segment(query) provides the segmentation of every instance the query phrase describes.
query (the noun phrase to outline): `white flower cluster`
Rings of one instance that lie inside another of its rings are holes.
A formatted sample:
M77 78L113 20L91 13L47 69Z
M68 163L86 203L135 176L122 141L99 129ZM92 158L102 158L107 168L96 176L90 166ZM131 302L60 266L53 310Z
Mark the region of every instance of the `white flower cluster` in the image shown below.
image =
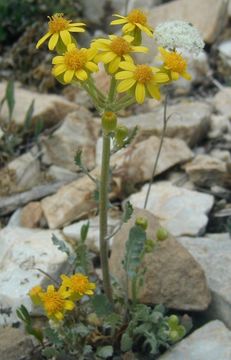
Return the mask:
M204 47L204 43L197 29L193 27L193 25L184 21L169 21L160 24L156 27L155 32L155 39L158 45L162 47L170 50L177 49L186 50L195 55L199 54Z

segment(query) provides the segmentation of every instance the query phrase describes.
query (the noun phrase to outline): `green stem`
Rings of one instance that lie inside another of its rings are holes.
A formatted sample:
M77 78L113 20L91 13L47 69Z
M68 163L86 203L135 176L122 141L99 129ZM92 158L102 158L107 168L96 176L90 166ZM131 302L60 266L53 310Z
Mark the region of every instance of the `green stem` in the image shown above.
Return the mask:
M132 279L131 285L132 289L131 287L132 295L132 304L135 305L137 301L137 276L135 275Z
M111 285L109 269L108 254L108 242L106 238L107 236L107 224L108 202L109 175L110 155L110 135L106 133L103 133L103 146L102 155L101 174L99 194L99 205L100 227L100 253L103 281L104 291L110 302L113 302Z
M115 77L112 77L110 87L108 98L108 104L110 104L111 105L115 96L116 90L116 81ZM109 110L111 110L110 108Z

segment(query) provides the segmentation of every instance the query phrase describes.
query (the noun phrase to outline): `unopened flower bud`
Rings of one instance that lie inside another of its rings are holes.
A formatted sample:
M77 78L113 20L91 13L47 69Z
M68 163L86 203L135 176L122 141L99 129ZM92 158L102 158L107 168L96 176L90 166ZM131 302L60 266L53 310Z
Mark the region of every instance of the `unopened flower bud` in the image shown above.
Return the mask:
M115 113L110 111L105 111L102 117L102 127L104 131L108 133L111 132L115 131L117 124L117 117Z
M160 241L166 240L168 237L168 232L165 228L161 227L157 230L156 234L157 240Z
M142 217L138 217L137 219L136 217L136 221L135 224L139 226L144 230L146 230L148 225L148 223L147 219L146 219Z
M178 316L174 315L170 315L172 316L169 316L168 320L168 324L172 327L174 327L178 325L179 325L179 320Z
M128 136L128 128L126 126L122 125L118 125L116 129L116 132L115 137L116 143L118 147L122 147L124 143L125 138Z

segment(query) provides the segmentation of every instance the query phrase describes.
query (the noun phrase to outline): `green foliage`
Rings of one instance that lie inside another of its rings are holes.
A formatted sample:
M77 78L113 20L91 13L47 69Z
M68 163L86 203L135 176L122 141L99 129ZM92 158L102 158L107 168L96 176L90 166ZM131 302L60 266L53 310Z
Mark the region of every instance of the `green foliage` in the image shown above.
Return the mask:
M32 320L28 311L24 305L21 305L16 311L16 313L19 319L24 323L26 332L31 335L35 337L40 343L43 343L43 334L41 330L37 328L34 327L33 324Z
M107 358L112 356L113 354L113 347L110 345L105 345L107 346L99 347L98 347L96 355L103 359L107 359Z
M96 314L101 317L106 316L112 313L112 304L111 304L106 296L102 294L98 294L93 297L92 300L91 299L93 309Z
M125 223L130 219L133 213L133 207L132 205L128 200L125 204L122 217L122 222Z
M121 350L125 352L133 350L142 354L158 355L160 347L168 348L173 343L181 339L186 333L184 326L180 324L179 318L175 315L165 316L165 308L161 305L156 306L154 309L144 304L140 304L133 307L130 314L131 318L126 330L122 336L121 341ZM175 333L175 338L173 338L173 330Z

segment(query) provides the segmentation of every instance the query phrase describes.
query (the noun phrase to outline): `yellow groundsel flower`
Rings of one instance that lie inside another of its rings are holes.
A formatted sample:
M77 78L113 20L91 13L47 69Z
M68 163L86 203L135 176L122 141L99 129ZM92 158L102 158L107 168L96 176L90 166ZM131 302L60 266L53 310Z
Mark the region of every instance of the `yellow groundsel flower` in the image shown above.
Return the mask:
M63 55L55 56L52 61L54 65L52 72L54 76L58 76L63 74L63 81L66 83L70 83L74 80L84 81L88 79L88 72L94 72L98 71L98 67L92 60L96 54L96 50L92 48L88 49L82 48L81 49L77 48L75 44L71 43L71 44L67 45L67 51Z
M68 293L61 288L58 290L55 289L53 285L49 285L46 292L43 293L39 296L41 296L42 304L46 313L47 317L51 319L56 321L60 321L63 320L65 312L73 310L73 309L75 305L72 300L66 300L69 295Z
M83 32L86 30L82 27L86 25L83 23L74 23L70 20L65 19L62 14L58 13L48 18L50 19L49 20L48 25L48 31L38 42L35 48L39 48L50 36L50 39L48 43L48 46L49 50L54 50L60 39L63 43L66 46L73 41L70 33L75 32Z
M119 19L111 21L111 25L119 25L124 24L122 28L123 32L126 33L130 33L137 29L138 29L146 33L148 36L153 37L153 30L151 26L147 23L147 17L144 12L143 12L139 9L134 9L126 16L122 16L118 14L114 14L113 16L115 16L119 18Z
M109 39L97 39L92 43L92 47L100 51L101 53L97 55L94 60L98 62L102 61L104 64L108 64L108 70L110 73L114 73L118 70L120 62L124 60L127 61L132 61L132 56L131 58L130 53L135 52L141 52L145 53L148 52L148 48L141 46L133 46L132 44L134 37L127 35L121 36L109 35Z
M144 64L136 65L130 62L121 62L120 66L124 71L118 72L115 76L116 79L121 81L117 87L117 91L120 93L125 92L131 89L135 88L135 95L136 101L140 104L144 102L146 94L150 96L159 100L161 96L159 89L160 84L166 83L170 80L167 74L159 71L161 69Z
M80 299L82 296L87 295L93 295L95 291L93 291L96 287L94 283L89 282L88 277L80 273L77 273L69 277L65 275L61 275L62 283L61 287L65 289L69 292L70 296L71 299L75 301L76 300Z
M30 297L32 301L35 305L41 305L42 302L40 294L41 295L43 292L43 288L42 290L41 286L34 286L28 293L28 294Z
M187 71L187 63L185 59L183 58L181 54L175 51L169 51L161 47L158 48L158 49L161 55L161 57L164 63L163 66L164 70L165 69L169 76L171 80L178 80L180 76L181 76L187 80L191 80L191 76Z

